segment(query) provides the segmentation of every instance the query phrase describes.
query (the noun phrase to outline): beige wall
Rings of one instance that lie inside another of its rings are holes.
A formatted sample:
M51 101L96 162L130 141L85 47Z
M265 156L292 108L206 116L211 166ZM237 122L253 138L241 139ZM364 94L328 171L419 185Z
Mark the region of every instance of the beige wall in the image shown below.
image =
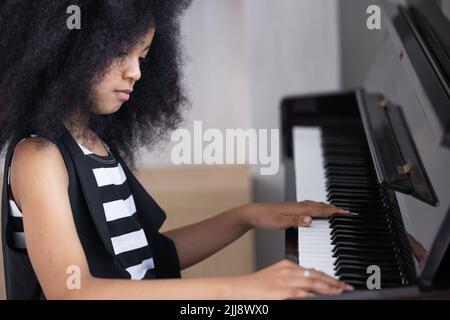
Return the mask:
M153 170L145 170L138 176L145 186L166 212L168 218L162 230L167 230L202 220L216 214L247 203L251 202L250 168L246 166L187 166ZM187 277L210 276L220 276L237 275L249 273L255 270L254 247L254 238L252 231L225 249L201 263L184 271L183 276Z
M250 169L246 166L224 166L210 167L197 166L193 167L181 167L153 170L142 170L136 175L144 186L166 212L167 218L162 230L166 230L185 225L201 220L228 209L250 202L251 197L250 190ZM249 273L255 270L254 246L253 233L249 233L228 247L201 263L182 272L183 277L218 276L238 275ZM4 292L3 265L0 258L0 299L4 299ZM1 175L0 181L4 181Z

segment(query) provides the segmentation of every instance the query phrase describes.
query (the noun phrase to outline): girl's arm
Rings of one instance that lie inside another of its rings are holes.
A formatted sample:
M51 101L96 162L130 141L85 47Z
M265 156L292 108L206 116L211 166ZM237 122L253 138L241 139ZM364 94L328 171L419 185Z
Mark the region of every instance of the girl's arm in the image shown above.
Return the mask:
M243 213L245 207L241 207L225 212L200 222L163 233L168 237L174 241L179 259L180 263L181 269L185 269L202 261L233 242L246 233L251 228L245 221Z
M297 203L258 203L245 205L225 212L203 221L164 233L175 242L176 247L182 269L186 268L200 262L236 240L249 230L254 228L278 230L284 230L291 227L306 226L310 224L312 220L311 217L318 217L325 218L335 214L350 214L349 211L339 209L333 206L327 204L310 201L305 201Z
M40 148L36 142L39 138L31 138L21 143L16 147L11 166L11 187L18 206L22 209L27 249L34 270L45 294L48 299L283 299L297 297L309 297L312 293L337 294L346 288L345 284L313 270L309 278L303 277L303 269L289 262L284 261L254 274L240 277L191 279L187 280L148 280L138 281L94 278L90 274L86 258L77 233L72 214L68 194L68 176L62 156L53 144L45 148ZM80 288L73 287L78 274ZM233 224L233 219L225 218L226 223ZM67 274L68 270L77 270L76 274Z

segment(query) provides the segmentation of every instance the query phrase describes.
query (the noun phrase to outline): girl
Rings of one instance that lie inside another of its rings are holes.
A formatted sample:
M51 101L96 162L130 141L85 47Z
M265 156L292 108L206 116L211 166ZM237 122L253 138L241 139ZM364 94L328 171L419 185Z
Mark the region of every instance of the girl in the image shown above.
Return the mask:
M252 228L281 229L310 223L312 217L326 217L349 212L321 203L310 202L281 204L250 204L230 210L207 220L162 234L158 231L165 218L165 214L138 182L129 168L134 168L136 151L139 147L152 145L178 125L186 99L180 86L179 16L189 1L161 0L68 0L5 0L0 7L0 27L2 34L0 41L0 150L6 149L5 173L2 203L2 236L7 294L10 299L279 299L307 297L317 294L336 294L352 288L316 270L306 270L285 260L251 275L222 278L180 279L180 270L198 263L234 241ZM68 9L73 4L80 9L80 29L70 29Z

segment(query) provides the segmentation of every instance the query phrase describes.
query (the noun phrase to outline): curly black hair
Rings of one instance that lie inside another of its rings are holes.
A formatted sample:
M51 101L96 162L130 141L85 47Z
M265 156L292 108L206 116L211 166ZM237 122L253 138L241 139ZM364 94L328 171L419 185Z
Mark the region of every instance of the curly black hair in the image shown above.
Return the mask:
M179 17L190 4L189 0L3 0L0 9L0 152L4 149L14 137L34 134L57 139L62 132L60 124L67 119L73 119L78 115L87 115L88 127L114 148L131 167L135 167L135 155L138 148L145 146L149 148L166 136L167 132L177 127L182 119L182 111L187 101L181 84L180 67L183 61L181 53ZM156 31L146 63L141 66L142 78L135 85L133 96L116 114L100 115L91 112L95 106L92 90L96 82L101 80L114 60L126 55L154 26ZM81 10L81 29L70 30L66 25L68 17L67 8L76 4Z

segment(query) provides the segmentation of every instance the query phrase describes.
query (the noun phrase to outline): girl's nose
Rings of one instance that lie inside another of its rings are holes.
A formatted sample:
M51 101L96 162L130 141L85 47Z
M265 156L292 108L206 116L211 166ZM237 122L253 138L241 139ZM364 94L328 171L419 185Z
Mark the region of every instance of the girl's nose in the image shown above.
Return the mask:
M141 77L141 73L139 61L138 59L134 59L132 60L130 59L126 65L124 72L124 78L133 80L133 82L137 82Z

